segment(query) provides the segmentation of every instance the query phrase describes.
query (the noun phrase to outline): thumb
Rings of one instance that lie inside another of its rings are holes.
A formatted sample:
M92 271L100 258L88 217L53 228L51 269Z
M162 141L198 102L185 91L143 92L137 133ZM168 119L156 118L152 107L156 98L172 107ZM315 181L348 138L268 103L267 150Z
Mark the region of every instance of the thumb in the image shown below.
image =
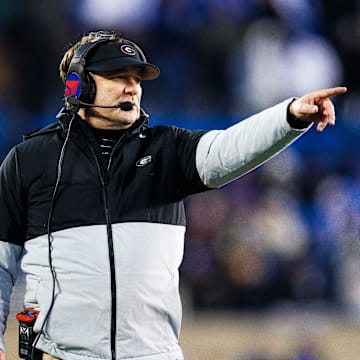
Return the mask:
M309 115L315 114L319 111L319 107L316 105L301 101L302 100L298 99L293 102L290 107L290 112L294 117L299 118Z

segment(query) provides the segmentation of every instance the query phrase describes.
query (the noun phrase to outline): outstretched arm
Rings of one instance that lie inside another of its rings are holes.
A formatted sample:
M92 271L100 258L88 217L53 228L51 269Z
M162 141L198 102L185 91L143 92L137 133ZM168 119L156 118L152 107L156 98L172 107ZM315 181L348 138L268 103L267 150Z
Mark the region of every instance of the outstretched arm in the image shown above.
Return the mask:
M289 107L289 112L294 119L309 123L313 123L317 124L317 131L323 131L327 125L335 126L335 109L330 97L333 96L346 93L347 89L346 87L335 87L326 89L318 90L307 94L298 99L294 100Z
M335 124L335 115L334 106L329 97L347 92L345 87L333 88L320 90L309 93L298 99L289 99L250 117L225 130L217 131L211 131L202 136L199 142L196 153L196 165L202 182L209 187L214 188L222 186L246 174L270 159L288 146L309 129L311 123L316 123L318 131L324 130L326 126Z

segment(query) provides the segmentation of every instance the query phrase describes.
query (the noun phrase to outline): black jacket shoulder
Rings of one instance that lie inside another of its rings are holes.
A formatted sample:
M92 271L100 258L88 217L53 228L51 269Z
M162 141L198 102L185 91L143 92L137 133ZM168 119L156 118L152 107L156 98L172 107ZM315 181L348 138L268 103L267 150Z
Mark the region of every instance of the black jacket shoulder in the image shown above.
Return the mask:
M54 122L56 123L52 123L46 126L32 131L28 133L23 135L23 141L25 141L31 138L38 136L56 132L59 131L64 131L63 125L58 122Z

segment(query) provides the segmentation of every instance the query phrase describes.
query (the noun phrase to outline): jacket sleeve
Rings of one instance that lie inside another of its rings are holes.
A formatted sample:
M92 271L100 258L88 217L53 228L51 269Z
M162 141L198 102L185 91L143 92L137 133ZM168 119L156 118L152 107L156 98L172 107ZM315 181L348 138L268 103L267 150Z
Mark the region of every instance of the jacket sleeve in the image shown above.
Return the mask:
M291 128L287 120L287 109L292 99L288 99L280 104L273 106L240 122L225 130L217 130L211 131L202 136L198 144L196 152L196 165L200 178L205 185L211 188L218 188L240 177L253 170L273 157L292 143L310 128L310 126L302 130Z
M22 182L19 157L16 146L14 147L4 160L0 167L0 217L1 221L0 226L0 241L3 241L23 246L25 237L26 197Z
M0 349L5 350L4 337L3 337L6 327L6 323L9 312L10 304L10 298L12 290L17 278L18 272L18 261L22 252L22 247L17 245L11 244L6 242L0 241L0 309Z
M22 189L20 172L16 149L13 148L0 166L0 262L0 348L4 348L3 334L5 330L9 309L11 291L17 277L18 261L22 252L24 237L24 205L25 203Z

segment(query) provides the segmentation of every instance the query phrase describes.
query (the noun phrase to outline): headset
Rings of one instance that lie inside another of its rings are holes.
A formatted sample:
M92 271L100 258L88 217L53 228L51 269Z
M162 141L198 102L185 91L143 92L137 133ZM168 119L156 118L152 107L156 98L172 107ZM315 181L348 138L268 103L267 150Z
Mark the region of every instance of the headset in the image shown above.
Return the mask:
M85 70L87 58L89 53L101 44L112 41L114 34L112 33L105 33L93 41L88 42L80 46L75 52L70 62L65 83L65 99L72 105L84 103L92 104L94 100L96 92L96 88L95 83L90 73ZM136 49L142 62L146 63L147 61L144 53L138 45L129 40L121 39L121 43L130 45Z

